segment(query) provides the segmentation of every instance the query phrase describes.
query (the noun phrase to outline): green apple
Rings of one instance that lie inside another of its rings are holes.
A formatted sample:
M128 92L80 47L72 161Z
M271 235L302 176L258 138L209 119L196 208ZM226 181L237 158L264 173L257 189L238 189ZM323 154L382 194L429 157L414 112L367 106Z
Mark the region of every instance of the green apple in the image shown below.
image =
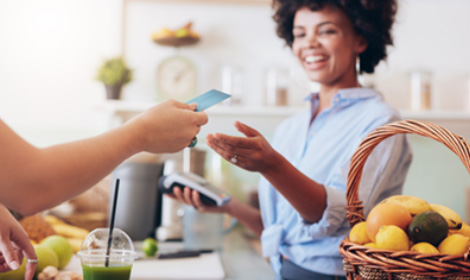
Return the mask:
M47 237L41 241L40 245L46 246L47 247L53 250L56 254L58 258L58 269L61 269L65 267L70 261L74 253L73 247L72 246L68 240L64 237L59 235L53 235L48 237Z
M36 267L35 274L36 275L40 273L45 267L49 266L53 266L57 268L59 264L59 260L56 253L50 248L40 244L38 245L33 245L37 256L39 261Z
M26 266L25 258L24 258L22 263L18 270L10 271L4 273L0 273L0 280L24 280L26 270L25 266Z

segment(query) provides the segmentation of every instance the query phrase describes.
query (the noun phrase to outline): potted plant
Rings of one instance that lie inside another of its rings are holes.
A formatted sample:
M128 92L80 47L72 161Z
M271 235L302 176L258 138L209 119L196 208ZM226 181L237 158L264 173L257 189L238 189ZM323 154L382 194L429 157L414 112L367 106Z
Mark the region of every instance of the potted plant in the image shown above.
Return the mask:
M122 57L115 57L104 61L97 71L96 80L103 82L105 86L108 99L120 99L121 92L122 86L132 81L132 71L127 65Z

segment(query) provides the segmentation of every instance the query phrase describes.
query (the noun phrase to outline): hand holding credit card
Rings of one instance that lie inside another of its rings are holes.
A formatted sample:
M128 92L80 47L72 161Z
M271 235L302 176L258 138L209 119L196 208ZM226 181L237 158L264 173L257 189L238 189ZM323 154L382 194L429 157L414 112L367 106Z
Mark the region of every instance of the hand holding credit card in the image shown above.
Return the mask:
M186 102L188 104L193 103L197 103L197 106L196 111L198 112L203 111L216 104L232 96L223 92L213 89L196 97Z
M216 104L232 96L214 89L213 89L196 97L186 102L187 104L196 103L197 103L197 107L195 111L198 112L203 111ZM194 147L197 143L197 137L194 137L191 142L188 146L190 148Z

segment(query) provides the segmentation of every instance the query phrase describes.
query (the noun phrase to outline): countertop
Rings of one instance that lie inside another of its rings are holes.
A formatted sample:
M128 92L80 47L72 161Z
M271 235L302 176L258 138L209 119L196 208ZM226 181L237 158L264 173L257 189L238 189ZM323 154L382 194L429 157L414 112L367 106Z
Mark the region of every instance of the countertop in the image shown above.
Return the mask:
M236 280L275 280L275 275L267 260L261 257L258 251L258 241L246 237L242 228L237 228L224 236L222 249L204 257L211 263L215 264L217 272L223 270L225 277L219 279ZM180 278L175 275L180 275L180 269L194 269L198 271L209 268L203 265L203 260L199 259L192 261L190 259L181 259L181 263L186 265L177 270L175 269L174 277L168 276L168 269L172 268L178 260L174 260L171 264L166 266L166 277L157 276L154 278L145 278L154 280L169 279L173 280L196 279L198 278ZM184 248L182 242L159 242L159 251L165 252ZM64 270L76 271L81 273L80 262L75 255L70 263ZM130 279L137 280L144 279L138 276L143 274L141 269L149 267L140 263L134 267L141 270L133 272L136 276ZM186 264L197 264L196 267L191 267ZM160 267L162 265L161 261L156 261ZM136 242L136 251L139 246ZM154 268L158 267L156 262ZM220 263L216 260L220 259ZM195 271L194 276L197 272Z

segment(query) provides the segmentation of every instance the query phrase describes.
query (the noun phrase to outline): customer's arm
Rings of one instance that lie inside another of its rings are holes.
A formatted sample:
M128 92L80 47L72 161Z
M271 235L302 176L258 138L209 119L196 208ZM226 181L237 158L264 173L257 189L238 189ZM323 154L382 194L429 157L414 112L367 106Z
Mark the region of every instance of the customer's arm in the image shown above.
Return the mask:
M31 214L54 206L79 194L95 184L123 161L132 155L143 151L155 153L175 152L187 146L200 129L208 121L206 113L200 112L193 112L196 107L170 100L154 106L125 124L115 129L95 137L45 148L38 148L28 143L0 120L0 191L1 195L0 202L8 207L25 215Z

